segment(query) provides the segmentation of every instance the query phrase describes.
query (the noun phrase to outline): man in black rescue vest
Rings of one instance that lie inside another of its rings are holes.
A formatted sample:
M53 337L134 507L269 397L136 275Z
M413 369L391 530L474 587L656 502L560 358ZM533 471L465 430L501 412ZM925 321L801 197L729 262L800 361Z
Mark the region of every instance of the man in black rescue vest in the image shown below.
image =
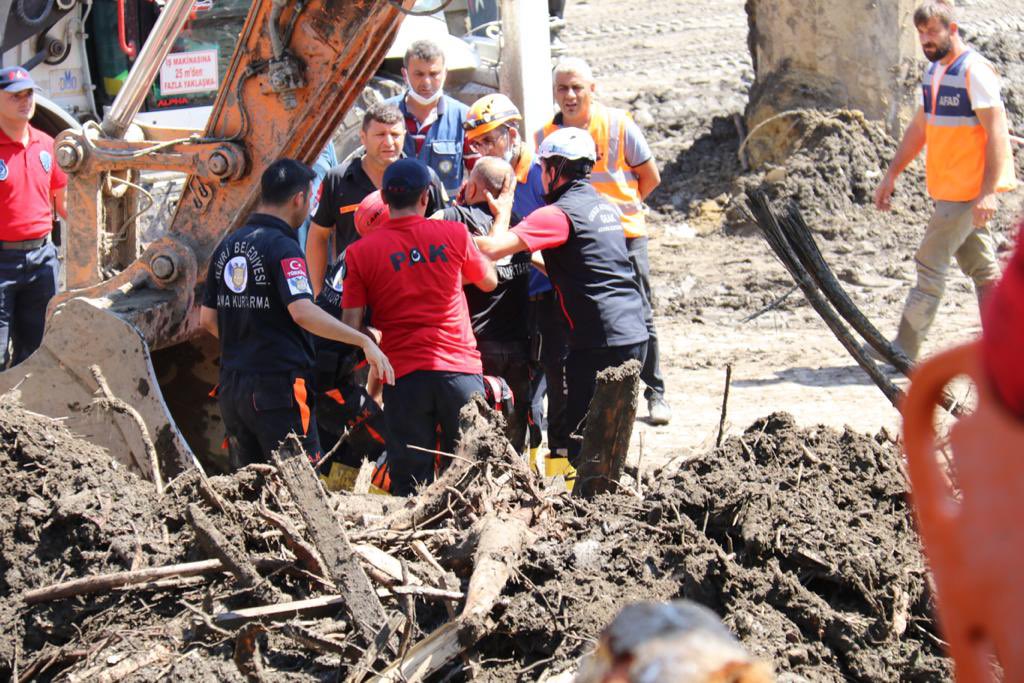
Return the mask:
M314 304L306 263L295 232L308 214L313 170L295 160L281 159L268 166L261 179L261 202L246 224L223 239L210 260L200 317L202 326L221 341L221 363L218 399L228 438L229 455L233 469L265 460L292 431L302 439L307 454L314 463L321 457L313 407L313 334L362 348L368 362L388 384L394 380L389 361L370 338L329 315Z
M475 239L482 252L494 260L522 251L541 252L547 272L557 294L569 331L568 354L565 361L566 405L566 425L571 432L583 433L580 426L595 390L597 373L635 358L643 363L649 336L644 318L642 293L629 258L619 213L587 182L596 158L595 144L587 131L572 127L556 130L544 139L538 151L547 206L537 209L510 230L513 177L497 199L487 194L496 215L490 235ZM551 458L567 457L572 467L565 469L567 484L571 484L579 457L580 441L572 439L566 453L552 453Z

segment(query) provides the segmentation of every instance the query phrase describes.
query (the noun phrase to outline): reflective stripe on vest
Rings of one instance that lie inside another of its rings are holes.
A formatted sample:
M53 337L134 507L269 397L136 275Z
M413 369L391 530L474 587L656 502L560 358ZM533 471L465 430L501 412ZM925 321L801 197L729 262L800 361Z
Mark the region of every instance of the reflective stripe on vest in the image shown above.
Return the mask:
M620 212L625 232L627 238L646 236L647 232L642 202L640 198L638 177L625 160L625 124L631 117L627 112L593 103L588 128L597 148L598 158L590 177L590 182L606 200ZM535 140L538 148L546 136L562 127L560 114L536 133Z
M926 171L928 191L934 200L963 202L975 200L981 193L985 170L987 135L974 111L970 97L969 75L971 68L991 68L981 55L969 49L947 66L935 62L926 68L922 82L923 103L926 120L926 140L927 150ZM1002 169L996 191L1007 191L1015 186L1012 152L1008 150L1006 166ZM937 78L938 87L933 91L933 81Z

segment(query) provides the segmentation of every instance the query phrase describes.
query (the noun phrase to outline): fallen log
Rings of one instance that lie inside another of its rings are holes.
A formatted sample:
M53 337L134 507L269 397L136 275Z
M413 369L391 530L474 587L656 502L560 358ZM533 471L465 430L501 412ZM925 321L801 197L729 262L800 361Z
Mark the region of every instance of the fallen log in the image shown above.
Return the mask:
M387 620L383 607L369 579L363 570L342 527L337 521L327 501L321 484L311 466L299 440L292 434L273 455L280 474L305 523L307 532L324 563L328 576L346 599L346 606L352 622L364 643L371 644Z
M437 629L407 652L405 656L389 665L376 680L384 682L421 681L440 671L447 663L467 650L493 629L494 623L487 617L500 596L532 534L529 527L534 512L528 508L520 508L511 514L501 515L493 513L486 516L475 526L474 535L478 538L473 573L470 579L463 610L458 618Z
M600 493L614 491L625 464L636 415L639 377L642 366L638 360L631 360L617 367L605 369L597 374L595 393L590 404L585 422L581 452L581 462L578 468L573 495L584 498L591 498Z

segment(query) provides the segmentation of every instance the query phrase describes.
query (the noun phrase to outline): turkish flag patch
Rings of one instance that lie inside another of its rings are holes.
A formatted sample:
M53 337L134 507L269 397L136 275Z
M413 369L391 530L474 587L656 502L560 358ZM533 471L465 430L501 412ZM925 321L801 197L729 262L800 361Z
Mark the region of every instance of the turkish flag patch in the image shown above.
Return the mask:
M312 291L310 287L307 269L304 259L297 257L281 259L281 265L290 293L294 296L302 294L312 295Z

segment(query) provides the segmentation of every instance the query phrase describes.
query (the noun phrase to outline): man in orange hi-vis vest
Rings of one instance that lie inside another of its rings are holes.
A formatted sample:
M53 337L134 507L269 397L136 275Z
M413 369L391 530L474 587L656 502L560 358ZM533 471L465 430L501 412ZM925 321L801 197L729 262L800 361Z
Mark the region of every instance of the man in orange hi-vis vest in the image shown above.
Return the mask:
M653 318L647 227L644 214L644 200L661 182L660 173L650 148L642 132L628 112L605 106L594 100L596 86L589 64L580 58L565 58L553 69L554 96L560 112L534 136L537 147L552 132L563 127L575 127L588 130L597 147L597 159L590 176L590 182L601 195L620 212L629 255L644 296L645 317L650 339L641 378L646 386L645 393L651 423L657 425L669 424L672 411L665 399L665 385L661 374L657 338Z
M935 317L944 290L947 270L954 256L961 270L974 281L979 303L1000 275L992 236L986 226L997 208L997 193L1012 190L1016 183L1005 109L1001 98L999 78L990 63L961 39L953 6L945 0L927 0L914 12L914 22L928 63L922 81L923 101L907 129L886 174L874 193L877 209L888 210L897 177L926 146L927 188L936 206L915 257L918 281L908 294L895 342L914 361Z

